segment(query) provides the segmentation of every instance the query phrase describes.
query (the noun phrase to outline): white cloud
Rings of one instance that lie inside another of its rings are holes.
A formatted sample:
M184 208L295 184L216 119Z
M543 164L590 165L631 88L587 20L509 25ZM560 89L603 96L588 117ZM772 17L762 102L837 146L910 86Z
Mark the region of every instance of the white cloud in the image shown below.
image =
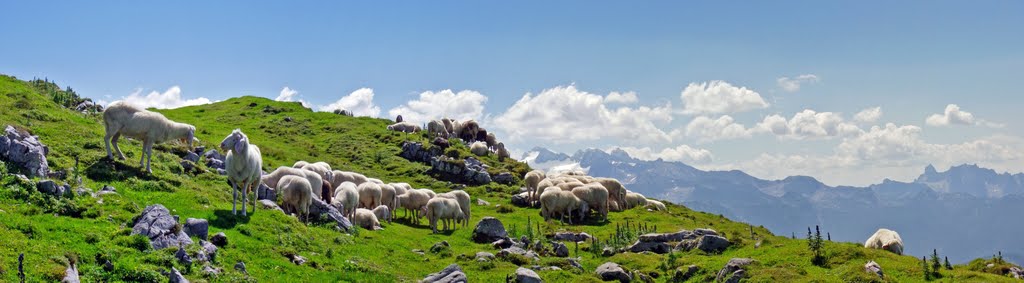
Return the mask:
M843 137L856 136L863 132L860 128L853 124L845 121L839 113L831 112L817 112L810 109L806 109L797 113L788 120L781 116L777 115L771 115L766 117L751 130L756 132L763 133L771 133L781 138L795 139L824 138Z
M862 123L873 123L878 121L883 114L881 108L882 107L875 107L871 108L868 108L861 111L854 115L854 120Z
M649 147L644 147L640 148L634 147L621 147L619 148L628 153L631 157L642 160L655 160L660 158L666 161L676 161L691 164L704 164L709 163L713 160L713 156L709 150L705 149L694 148L687 145L680 145L675 147L665 148L659 151L655 151Z
M976 119L972 113L966 111L962 111L958 105L954 104L948 104L942 114L933 114L926 118L926 124L930 126L937 126L935 127L954 125L978 125L995 128L1001 128L1006 125L991 122L980 119Z
M177 108L187 106L207 104L212 102L209 98L202 97L191 99L183 99L181 95L181 88L178 86L173 86L163 92L154 91L142 96L142 89L138 89L127 96L121 98L121 100L140 107L147 108L156 108L160 109Z
M436 91L438 92L427 91L420 94L418 99L410 101L405 104L389 110L389 115L395 117L401 114L405 120L417 123L425 123L433 119L437 119L446 117L460 120L479 119L483 116L484 104L487 102L488 98L478 92L470 90L465 90L455 93L451 90Z
M285 86L280 92L278 97L274 99L275 101L288 102L298 101L305 107L310 107L310 104L304 100L298 98L298 91Z
M713 81L701 83L691 83L682 91L681 96L684 103L683 114L713 114L742 112L750 110L767 108L770 105L761 97L759 93L744 87L736 87L724 81Z
M351 111L354 116L360 116L379 117L381 110L381 108L373 103L374 91L370 88L360 88L330 104L319 108L320 111L330 112L332 111L341 109Z
M811 74L804 74L793 78L785 77L781 77L777 79L777 83L779 87L788 92L795 92L800 90L802 84L807 84L819 82L819 78L815 75Z
M618 93L620 92L612 92L608 94L605 98L605 103L613 103L630 104L638 102L638 98L635 92L629 91L631 92Z
M705 116L698 116L685 126L685 135L691 137L696 137L699 143L712 142L711 141L743 138L747 138L751 137L751 131L741 124L736 123L732 117L727 114L716 119L712 119Z
M493 119L493 124L503 131L508 139L515 141L547 142L561 144L598 140L605 138L616 139L621 143L631 144L659 142L670 142L671 138L655 124L669 123L672 119L671 103L656 107L649 106L609 108L605 97L579 90L573 85L545 89L537 95L527 93L503 113Z

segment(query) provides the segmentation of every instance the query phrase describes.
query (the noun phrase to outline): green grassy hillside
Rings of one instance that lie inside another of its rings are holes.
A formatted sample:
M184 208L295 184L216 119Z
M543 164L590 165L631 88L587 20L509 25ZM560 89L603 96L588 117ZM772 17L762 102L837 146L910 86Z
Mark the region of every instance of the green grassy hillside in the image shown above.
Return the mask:
M460 263L472 282L500 282L518 266L503 259L481 264L472 258L477 251L498 252L488 245L471 242L472 226L434 235L426 225L413 225L402 220L377 231L358 230L351 235L338 232L325 222L306 225L277 211L260 210L248 217L232 216L230 186L217 173L187 174L178 164L185 147L168 143L154 148L153 175L141 173L137 164L142 144L129 140L120 142L128 161L105 161L102 122L98 114L82 114L63 108L25 82L0 75L0 125L11 124L31 131L50 147L49 162L51 170L68 170L67 182L77 187L76 177L81 177L81 185L94 190L108 184L117 188L118 195L57 199L42 194L8 174L0 174L0 282L17 282L17 255L24 253L27 279L34 283L60 280L68 260L77 260L84 281L167 281L159 272L176 266L193 282L263 281L268 282L331 282L342 281L375 282L415 281L452 263ZM570 256L580 257L584 271L572 271L564 259L545 257L535 265L560 266L565 270L538 272L548 282L598 282L593 269L607 261L616 262L631 270L657 274L656 281L665 282L677 267L695 264L702 269L690 282L707 282L732 257L749 257L758 261L747 269L750 282L866 282L878 279L864 272L863 265L871 259L882 265L888 282L912 282L925 280L920 259L863 248L854 243L826 243L826 267L812 266L806 241L771 235L765 228L752 227L759 240L751 239L751 225L669 204L669 212L650 212L639 209L610 214L608 222L572 226L554 222L538 224L541 235L559 231L584 231L604 241L615 237L617 226L647 226L665 233L681 229L712 228L727 236L735 244L722 254L709 255L698 251L675 253L670 264L668 255L622 253L607 258L588 251L590 244L570 245ZM200 144L213 149L232 129L240 128L262 149L265 171L300 160L325 161L337 169L360 172L389 182L405 182L444 193L455 186L426 174L428 166L397 157L403 140L425 141L427 137L386 131L387 120L351 117L310 111L295 103L276 102L258 97L240 97L213 104L160 111L171 119L195 125ZM204 218L210 220L210 234L225 232L231 243L218 251L216 266L225 270L218 278L202 276L198 266L186 267L174 260L173 249L158 250L146 249L146 238L130 236L132 218L151 204L162 204L182 218ZM527 234L528 221L535 231L539 218L538 209L512 208L508 196L520 186L489 185L464 188L474 197L472 224L487 216L498 217L516 237ZM953 271L943 271L942 282L1009 282L1008 277L969 270L968 266L957 266ZM513 161L499 162L492 156L482 159L496 171L526 172L525 165ZM411 250L429 250L432 244L448 240L452 250L421 255ZM297 254L311 260L300 267L288 261L288 254ZM231 268L238 261L246 262L248 276ZM114 263L114 271L106 271L98 264L107 259ZM457 154L469 155L464 146L458 145ZM491 205L476 205L476 199L487 200Z

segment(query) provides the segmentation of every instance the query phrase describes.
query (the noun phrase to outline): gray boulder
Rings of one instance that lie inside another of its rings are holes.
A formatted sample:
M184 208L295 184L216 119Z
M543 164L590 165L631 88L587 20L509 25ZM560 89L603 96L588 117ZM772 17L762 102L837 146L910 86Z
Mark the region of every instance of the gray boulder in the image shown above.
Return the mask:
M875 274L881 278L884 278L884 274L879 264L874 261L868 261L870 262L866 263L864 267L866 272Z
M283 211L274 201L266 199L263 199L258 201L259 207L261 209L266 209Z
M419 282L428 283L462 283L469 282L466 275L458 264L451 264L439 272L431 274L426 277Z
M539 260L539 256L533 251L526 250L518 247L513 246L513 247L508 248L500 250L497 255L500 257L506 257L510 255L510 254L514 254L521 255L527 258L534 260Z
M580 233L564 232L557 232L553 237L554 240L559 241L565 241L576 242L587 241L593 238L588 234L584 232Z
M512 174L508 172L503 172L496 175L492 178L494 182L501 184L508 185L513 185L515 181Z
M495 256L494 254L487 252L480 252L476 253L475 258L478 261L483 262L492 260Z
M1024 269L1019 268L1019 267L1014 266L1009 268L1008 275L1016 279L1024 279Z
M148 237L154 249L161 249L171 247L187 246L193 243L189 236L180 229L176 220L164 206L160 204L156 204L146 207L144 210L134 221L132 235L140 234Z
M163 274L169 278L169 283L187 283L189 282L176 268L172 267L170 271Z
M724 281L727 282L737 282L745 276L744 267L754 262L754 260L747 258L733 258L718 272L715 281L718 282Z
M611 262L606 262L598 267L595 272L602 280L607 281L617 280L620 282L631 282L632 278L631 278L629 273L625 271L622 267L615 263Z
M228 239L224 233L222 232L218 232L218 233L214 235L210 238L210 242L214 245L218 247L223 247L227 245L228 243Z
M497 249L503 249L511 247L515 245L516 243L510 239L506 238L505 238L492 242L492 246Z
M515 273L515 278L514 282L519 283L539 283L544 282L537 273L532 270L523 267L519 267Z
M524 192L524 193L517 194L512 196L511 199L511 203L516 206L523 207L529 207L530 203L528 193Z
M267 186L267 185L261 182L260 183L257 189L257 200L269 200L272 202L276 201L276 190Z
M680 242L676 247L676 249L688 251L695 248L708 253L715 253L720 252L726 249L731 245L727 238L715 235L705 235L697 239Z
M187 152L183 159L189 161L193 163L198 163L200 158L200 156L194 152Z
M205 241L208 237L208 230L209 224L207 220L205 219L187 218L185 223L183 229L186 234L190 236L194 236Z
M200 249L197 253L195 260L201 263L212 262L216 260L216 256L218 249L216 246L209 242L200 239Z
M485 217L478 222L473 231L472 236L473 241L477 243L492 243L498 240L507 238L508 236L507 232L501 221L493 217Z
M685 282L694 276L699 271L699 267L696 265L689 265L684 272L682 269L677 269L675 274L674 277L679 282Z
M559 242L552 242L552 250L556 257L568 257L569 255L569 250L567 246L566 245Z
M638 253L647 251L659 254L665 254L671 252L672 248L668 244L661 242L648 242L638 241L634 243L634 244L627 248L627 250L634 253Z
M207 265L203 267L202 272L203 274L211 277L215 277L221 274L224 271L220 268L216 268L209 265Z
M698 236L695 233L687 230L683 230L673 233L650 233L638 236L638 240L642 242L658 242L662 243L669 242L677 242L685 240L694 239Z
M192 264L193 260L188 254L184 247L179 247L174 256L178 259L179 263L180 263L187 266Z
M62 280L61 283L79 283L80 281L79 275L76 264L70 264L65 271L65 276Z
M42 193L57 197L63 196L65 193L65 187L63 186L57 185L54 181L50 180L44 180L37 183L36 186L37 190Z
M318 198L313 198L313 202L309 209L310 213L314 218L322 215L334 221L336 225L336 228L342 231L350 231L352 224L350 220L343 216L341 212L337 210L334 206L330 205Z
M48 153L48 147L42 144L38 137L27 133L21 132L16 129L11 125L7 125L2 136L0 136L0 160L5 161L14 166L30 177L46 177L49 173L49 169L46 157Z
M247 269L245 263L242 261L238 261L234 267L235 269L244 274L248 274L247 271Z

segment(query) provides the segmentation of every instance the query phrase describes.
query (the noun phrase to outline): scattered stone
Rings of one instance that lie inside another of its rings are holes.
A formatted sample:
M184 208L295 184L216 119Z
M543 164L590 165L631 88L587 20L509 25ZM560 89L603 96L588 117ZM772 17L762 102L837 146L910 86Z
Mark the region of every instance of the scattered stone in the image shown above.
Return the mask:
M539 256L533 251L529 251L518 247L512 247L500 250L497 255L500 257L505 257L511 254L518 254L533 260L539 260Z
M219 232L210 238L210 242L214 245L218 247L225 247L228 243L228 239L226 236L223 232Z
M442 149L446 149L451 146L447 139L442 138L440 137L436 137L432 142L432 144Z
M429 250L432 253L438 253L442 251L450 248L450 244L446 241L443 241L433 244Z
M579 261L579 259L575 258L569 258L567 260L571 266L581 271L583 271L583 268Z
M745 276L745 270L741 269L739 269L732 273L724 282L727 283L739 283Z
M879 264L874 261L868 261L870 262L866 263L864 267L866 272L875 274L881 278L884 278L884 274Z
M197 255L197 260L201 262L213 262L216 260L216 256L218 249L216 246L209 242L200 239L200 249Z
M536 269L539 271L553 271L562 270L562 269L556 266L545 266L547 267L543 267Z
M651 252L659 254L665 254L671 252L672 248L668 244L661 242L649 242L637 241L631 246L627 248L627 250L634 253L647 252Z
M261 209L267 209L283 211L275 202L268 199L263 199L258 201L260 210Z
M516 243L510 239L506 238L505 238L492 242L492 246L497 249L503 249L511 247Z
M196 237L205 241L208 237L208 230L209 224L207 220L205 219L187 218L185 223L183 229L187 235Z
M563 241L578 242L590 240L592 237L588 234L584 232L583 233L561 232L557 232L553 237L554 240L559 241Z
M490 261L490 260L494 259L495 255L491 253L487 252L477 252L475 258L476 260L482 262Z
M607 257L609 257L615 255L616 253L615 249L614 249L610 247L605 247L602 251L602 256Z
M186 174L190 174L194 175L197 174L202 173L202 171L194 162L187 160L183 160L179 162L179 163L182 168L182 172Z
M267 186L267 185L261 182L260 183L257 189L257 200L269 200L272 202L276 201L276 190Z
M46 157L49 151L48 147L42 144L38 137L15 129L12 125L7 125L4 130L4 134L0 136L0 159L5 161L30 177L48 177L49 169Z
M727 238L715 235L706 235L694 240L689 240L681 242L676 247L676 249L688 251L695 248L708 253L715 253L723 251L731 245Z
M292 117L288 116L284 118L284 121L287 122L292 122L294 119Z
M543 282L538 274L532 270L520 267L515 271L515 280L512 282L523 283L538 283Z
M482 206L490 206L490 203L482 199L477 198L477 205Z
M247 275L248 275L245 263L241 261L238 261L234 267L237 270Z
M291 262L297 265L301 265L300 266L307 262L307 259L297 254L290 254L288 257Z
M698 228L700 229L696 229L692 232L698 236L711 235L719 235L715 230L704 228Z
M431 274L426 277L419 282L428 283L462 283L469 282L466 275L458 264L451 264L439 272Z
M531 246L534 251L538 253L543 253L543 252L545 249L544 243L540 240L538 240L534 242L532 246Z
M327 217L335 222L336 228L342 231L349 231L353 225L350 220L343 216L341 212L337 210L337 208L329 204L318 198L313 198L312 204L309 208L309 213L315 217L326 215Z
M632 278L635 280L646 283L652 283L655 281L650 276L638 270L634 270L632 273Z
M62 280L61 282L64 283L79 283L80 281L79 274L77 268L75 264L70 264L65 271L65 276Z
M1009 268L1008 275L1016 279L1024 279L1024 269L1019 268L1019 267L1014 266Z
M36 186L37 190L42 193L58 197L62 196L65 192L65 188L56 184L53 180L44 180L37 183Z
M75 190L75 194L78 196L92 196L93 194L92 190L89 189L84 187L80 187Z
M205 164L208 168L217 169L226 169L226 167L223 160L215 159L207 159L206 163Z
M737 282L745 276L745 271L744 273L742 268L754 262L753 260L748 258L733 258L718 272L715 281L718 282L725 280L727 282Z
M185 247L179 247L175 255L179 262L180 263L187 266L187 265L191 265L193 262L192 258L190 257L184 248Z
M190 282L176 269L177 268L171 267L171 270L163 274L169 278L169 283L186 283Z
M566 245L559 242L552 242L552 250L556 257L568 257L569 255L569 250L567 246Z
M524 192L524 193L517 194L512 196L511 199L511 203L516 206L523 207L528 207L531 205L529 199L528 193Z
M595 272L602 280L607 281L617 280L620 282L631 282L632 279L628 273L624 270L617 264L612 262L606 262L598 267Z
M679 242L684 240L697 239L697 233L685 230L682 230L674 233L652 233L641 235L638 238L639 241L644 242L658 242L662 243L669 242Z
M198 163L200 158L200 156L194 152L187 152L183 159L189 161L193 163Z
M207 275L213 277L220 275L223 271L222 269L213 267L209 265L205 265L202 271L202 272Z
M515 182L514 178L512 174L508 172L503 172L498 174L493 177L493 181L499 183L499 184L510 185L514 184Z
M217 174L220 175L227 175L227 174L226 170L218 168L219 169L216 169Z
M674 278L675 278L680 282L685 282L695 275L699 271L699 267L696 265L689 265L684 273L681 269L677 269Z
M507 238L508 236L507 232L501 221L493 217L485 217L478 222L473 231L472 238L475 243L492 243L498 240Z
M416 253L420 255L425 255L425 252L423 250L419 249L412 249L414 250L410 250L414 253Z
M97 194L98 195L103 196L101 195L112 194L117 194L117 192L116 188L113 187L108 185L104 185Z
M189 236L183 232L176 220L164 206L160 204L154 204L145 208L141 215L136 218L133 225L132 235L140 234L148 237L153 248L158 250L163 248L185 246L189 245L193 243Z
M103 265L103 270L108 272L112 272L114 269L114 267L111 261L107 260L106 260Z

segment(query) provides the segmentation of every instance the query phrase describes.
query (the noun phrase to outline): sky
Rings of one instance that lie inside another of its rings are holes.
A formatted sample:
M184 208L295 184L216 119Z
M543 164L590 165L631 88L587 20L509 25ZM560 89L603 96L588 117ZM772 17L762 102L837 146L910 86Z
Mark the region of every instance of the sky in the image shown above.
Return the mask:
M740 169L760 178L775 179L791 175L810 175L830 185L867 185L888 179L911 181L930 163L940 169L965 162L1008 172L1024 172L1024 126L1019 121L1024 95L1019 86L1024 76L1024 3L1017 1L954 2L948 1L759 1L751 3L715 1L529 1L331 2L185 1L172 3L15 1L0 3L0 26L6 27L0 50L0 72L24 79L48 78L104 103L124 99L147 107L168 108L213 102L243 95L302 102L318 112L342 108L361 116L392 118L399 114L418 123L444 116L478 120L518 155L536 146L569 153L586 148L610 149L618 147L639 158L679 161L707 170Z

